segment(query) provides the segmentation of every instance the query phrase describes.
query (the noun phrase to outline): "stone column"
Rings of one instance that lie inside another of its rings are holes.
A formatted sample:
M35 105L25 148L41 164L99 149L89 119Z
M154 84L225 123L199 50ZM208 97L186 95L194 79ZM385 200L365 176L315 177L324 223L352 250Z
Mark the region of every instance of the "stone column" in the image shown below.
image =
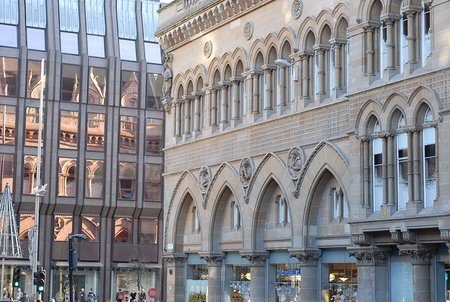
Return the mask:
M272 73L275 68L274 66L268 64L262 66L263 70L264 84L263 108L265 112L269 111L273 109L272 106L274 98L274 96L273 98L274 93L272 85Z
M309 69L311 54L306 52L304 52L301 57L302 63L302 98L307 99L311 98L310 97L310 76Z
M260 302L266 301L265 297L266 273L266 261L268 257L268 252L241 252L241 256L247 259L250 263L250 272L251 276L250 285L250 293L251 301L262 301Z
M176 137L180 137L181 135L181 101L183 101L179 99L174 101L175 111L175 135Z
M383 150L382 159L382 169L383 189L383 196L382 207L386 207L388 200L388 186L387 177L388 179L387 164L388 151L387 144L387 134L382 135L382 152Z
M238 120L240 117L240 106L241 102L240 97L239 86L243 79L239 77L232 77L230 79L232 86L231 85L231 90L232 98L231 96L232 102L232 120Z
M253 103L253 83L252 76L251 72L245 72L242 74L245 79L246 98L248 99L244 100L245 101L246 101L247 112L245 113L249 113L253 111L253 107L252 109Z
M340 95L344 87L344 80L345 74L344 70L345 66L345 50L344 46L346 40L337 38L330 40L331 46L334 52L333 54L334 60L333 68L334 74L334 83L330 83L333 85L334 96L337 97Z
M414 194L413 189L414 185L413 164L413 137L412 133L414 133L409 129L407 133L407 142L408 150L409 150L407 163L408 177L408 203L413 203L414 199Z
M386 169L387 195L386 204L383 208L383 214L387 216L391 215L396 211L397 207L396 208L395 184L396 164L395 166L396 155L395 157L396 152L394 149L394 135L390 133L386 135L386 139L387 147L386 146L387 153L383 154L383 157L386 157L387 165Z
M370 302L389 301L389 286L388 284L389 280L388 276L389 272L386 261L389 255L389 250L369 246L367 247L360 247L349 249L349 256L355 257L357 261L358 279L358 301Z
M405 67L405 73L411 73L415 69L418 59L418 47L416 35L416 32L419 32L418 24L417 20L417 16L420 12L422 8L421 7L417 7L410 5L405 6L403 11L407 17L407 22L408 34L406 38L408 42L408 60Z
M277 80L277 105L282 107L286 106L286 86L287 88L286 81L286 70L290 71L289 70L285 65L281 64L277 64L278 79Z
M433 298L431 294L431 286L430 271L431 259L435 253L435 246L428 246L420 244L405 244L403 245L398 245L399 251L399 255L408 255L412 257L413 275L413 302L433 301Z
M313 249L311 250L294 250L290 251L291 257L294 257L298 259L300 264L301 270L301 276L302 278L300 288L301 295L302 301L319 301L320 299L317 294L318 282L319 279L318 274L318 269L317 265L322 251Z
M252 95L253 95L252 98L253 103L252 104L252 113L257 114L261 113L260 112L260 90L259 92L260 87L259 83L260 73L255 71L256 72L253 72L251 76L252 78L252 90L253 88Z
M412 148L413 158L413 188L414 202L417 204L421 204L421 193L422 181L420 175L422 168L420 164L421 160L420 159L421 155L420 140L419 134L421 129L414 128L412 134L412 140L413 144Z
M366 48L365 52L366 58L366 75L373 75L375 74L374 69L374 56L375 54L373 42L373 37L375 28L374 27L369 25L364 27L365 36L366 44Z
M166 286L166 294L167 292L166 301L169 302L186 301L185 293L186 291L185 286L186 260L187 256L184 254L172 254L170 255L165 255L163 258L165 262Z
M183 97L184 105L184 135L189 135L191 130L190 128L191 102L191 96L185 96Z
M400 65L395 61L398 61L397 50L398 47L396 39L396 25L398 20L401 19L401 16L389 14L385 17L383 21L385 22L386 28L386 66L385 70L386 78L389 79L395 74L397 70L396 66Z
M208 265L208 294L207 301L215 301L219 302L222 301L222 277L221 272L222 264L224 257L224 255L220 253L207 253L199 255L204 259L205 259Z
M209 87L205 88L203 88L202 91L204 94L204 99L203 118L203 128L208 128L211 124L211 119L210 121L211 115L210 117L211 105L211 91Z
M223 81L218 83L221 91L220 97L221 99L220 123L223 125L228 123L228 105L229 107L228 100L228 92L229 82Z
M194 123L193 127L194 127L193 131L195 132L199 132L200 130L200 102L201 92L199 91L194 93Z
M369 151L370 146L370 142L369 138L364 138L361 140L362 148L362 155L363 177L363 207L366 208L368 212L371 212L370 199L370 149Z
M211 126L217 126L217 95L218 87L216 86L214 86L212 87L211 88Z
M326 80L325 59L325 55L327 52L327 46L321 45L317 45L315 48L316 54L318 61L317 77L318 81L318 94L320 98L321 98L327 94L326 87Z

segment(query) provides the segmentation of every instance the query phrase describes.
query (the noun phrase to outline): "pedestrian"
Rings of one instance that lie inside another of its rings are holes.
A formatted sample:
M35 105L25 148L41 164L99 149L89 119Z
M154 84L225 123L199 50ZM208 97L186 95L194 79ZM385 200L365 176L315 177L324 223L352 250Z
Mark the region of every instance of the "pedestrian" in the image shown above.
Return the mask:
M116 302L122 302L123 298L123 294L121 289L119 287L119 290L116 294Z

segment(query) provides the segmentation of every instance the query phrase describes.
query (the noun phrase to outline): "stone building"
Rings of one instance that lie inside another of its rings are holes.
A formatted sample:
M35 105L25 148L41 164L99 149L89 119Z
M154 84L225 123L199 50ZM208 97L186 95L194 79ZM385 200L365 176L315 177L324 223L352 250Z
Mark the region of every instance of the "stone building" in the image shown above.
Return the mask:
M40 201L39 264L48 272L43 301L67 301L68 234L83 232L88 239L75 244L79 252L78 270L74 272L75 301L85 301L92 290L98 301L114 301L118 291L129 297L131 292L140 290L148 293L149 288L157 288L160 294L162 266L159 243L162 219L162 191L161 187L163 130L163 112L160 101L162 86L161 51L155 35L159 2L139 0L60 0L56 1L34 0L0 0L0 176L2 190L8 182L12 187L24 258L6 262L3 294L17 297L18 288L12 289L12 275L15 267L23 270L19 289L30 294L33 286L29 258L29 231L34 225L34 209L36 189L39 95L44 88L44 117L42 182L47 184L47 193ZM46 85L42 88L40 75L42 58L45 62Z
M207 296L209 301L392 301L449 301L450 286L448 282L450 230L449 112L450 54L450 2L442 0L365 0L359 1L261 0L185 1L177 0L160 9L160 22L157 34L165 51L171 59L169 65L173 74L172 93L163 100L167 114L165 127L164 256L167 301L188 301L189 297Z

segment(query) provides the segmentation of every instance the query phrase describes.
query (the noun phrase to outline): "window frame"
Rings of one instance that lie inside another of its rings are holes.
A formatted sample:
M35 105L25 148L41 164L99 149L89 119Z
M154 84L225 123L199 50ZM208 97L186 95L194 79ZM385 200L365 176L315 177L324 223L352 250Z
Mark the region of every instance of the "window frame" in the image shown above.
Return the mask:
M137 196L138 183L137 185L138 180L137 169L137 162L127 161L119 161L117 167L117 176L118 174L117 181L117 199L120 200L132 201L136 201ZM120 174L120 169L121 163L129 164L133 164L134 166L134 181L133 190L134 190L131 198L123 198L120 193L121 188L120 181L121 181Z
M26 5L27 0L25 0L25 29L26 41L26 45L29 50L37 51L41 51L44 52L48 50L48 38L47 31L48 27L47 4L47 0L43 0L45 9L44 8L45 16L45 26L43 27L28 25L26 21L27 20L26 15L27 17L27 3ZM29 47L28 38L28 30L29 28L38 30L42 30L44 33L44 49L39 49L31 48Z
M107 138L106 134L107 130L107 114L104 112L93 112L88 110L86 113L86 151L91 152L102 152L102 154L105 150L105 145L107 145ZM102 150L98 150L90 149L93 147L89 147L88 143L89 131L89 115L92 114L100 114L104 116L104 122L103 141L103 145L101 149Z
M86 28L86 37L87 53L89 57L104 58L107 56L106 42L105 38L108 32L107 28L106 19L106 10L105 5L106 7L106 2L107 1L103 0L103 11L103 20L105 32L104 35L98 34L89 33L88 26L88 18L87 20L88 12L87 14L88 5L85 4L85 16L84 20ZM102 56L96 56L89 54L89 36L97 37L101 37L103 40L103 51L104 55ZM89 68L91 67L90 65Z
M59 116L58 135L59 133L58 140L58 150L71 150L78 151L79 147L80 137L81 128L80 130L80 111L71 110L67 110L59 108ZM76 131L77 138L76 147L74 148L65 148L61 147L61 134L62 116L63 118L62 112L74 112L78 113L77 120L78 125L77 128L77 133Z

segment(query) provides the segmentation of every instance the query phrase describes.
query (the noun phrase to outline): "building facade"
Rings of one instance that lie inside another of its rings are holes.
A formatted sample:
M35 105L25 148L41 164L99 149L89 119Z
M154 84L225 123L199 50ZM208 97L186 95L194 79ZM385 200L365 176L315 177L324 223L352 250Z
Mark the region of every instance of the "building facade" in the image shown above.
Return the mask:
M93 293L98 301L114 301L119 290L126 298L132 292L147 292L154 287L160 296L161 278L161 261L159 243L162 219L162 167L163 121L164 113L160 103L162 79L161 51L154 34L156 29L159 2L135 0L63 0L57 1L35 0L1 0L0 5L0 45L1 171L2 189L8 182L12 187L24 259L6 260L4 294L16 298L19 291L31 294L33 286L28 247L30 230L34 224L34 210L36 187L39 97L42 89L44 94L44 119L42 169L42 183L47 184L47 194L41 199L38 264L48 272L43 300L67 301L68 295L68 234L73 233L84 233L88 239L75 244L79 254L78 268L74 273L75 301L87 301L89 292ZM20 288L12 288L12 271L18 267L22 269ZM41 84L41 62L44 58L45 86Z
M170 61L166 69L170 92L163 101L167 114L165 131L164 252L167 301L238 301L450 301L448 289L450 205L449 136L450 24L446 15L450 13L450 2L441 0L369 0L357 1L263 0L185 1L177 0L161 9L157 36Z

